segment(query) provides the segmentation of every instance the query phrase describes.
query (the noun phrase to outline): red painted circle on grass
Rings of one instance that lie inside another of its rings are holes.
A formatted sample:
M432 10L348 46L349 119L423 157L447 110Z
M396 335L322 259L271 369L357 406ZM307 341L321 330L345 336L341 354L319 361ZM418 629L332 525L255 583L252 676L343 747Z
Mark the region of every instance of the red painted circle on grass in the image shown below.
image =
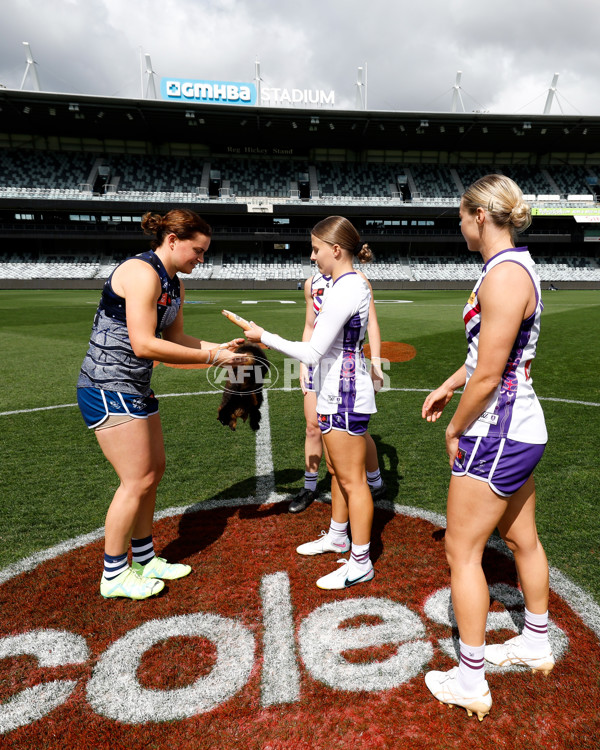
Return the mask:
M424 671L450 668L456 663L444 647L453 631L443 620L449 579L441 530L428 521L376 508L372 548L376 574L372 582L344 591L325 592L315 587L315 580L336 567L336 556L299 557L295 546L316 537L328 526L330 507L316 502L300 516L288 514L284 504L223 507L191 512L155 523L155 548L168 559L192 564L192 575L167 584L161 596L142 602L102 599L98 591L103 540L48 561L0 585L1 626L0 649L11 643L16 651L33 631L55 632L67 655L53 648L54 666L42 666L34 656L13 653L0 661L0 728L14 700L35 701L34 694L21 691L54 683L70 684L71 692L52 709L5 733L3 740L15 747L69 747L288 748L446 748L459 747L496 748L515 744L530 748L592 748L600 730L599 639L561 597L551 592L550 614L565 650L549 678L527 672L487 673L494 703L490 715L481 723L434 701L424 685ZM487 549L484 560L488 581L499 591L516 591L517 583L513 561L497 550ZM78 661L69 664L69 637L84 650ZM505 629L489 632L488 643L503 640L515 633ZM491 608L498 621L509 616L498 601ZM151 721L145 716L155 698L158 712ZM181 709L184 717L167 719L164 712Z

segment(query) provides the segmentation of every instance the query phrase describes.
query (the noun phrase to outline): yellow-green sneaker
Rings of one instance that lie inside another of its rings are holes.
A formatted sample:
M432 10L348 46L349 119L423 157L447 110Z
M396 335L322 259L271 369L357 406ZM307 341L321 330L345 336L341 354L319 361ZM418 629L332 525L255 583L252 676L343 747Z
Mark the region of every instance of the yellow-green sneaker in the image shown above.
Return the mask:
M159 580L143 578L134 570L129 567L116 577L109 580L102 576L100 587L100 593L105 598L124 597L136 600L141 600L157 594L164 588L164 582Z
M191 566L185 564L177 563L172 564L167 562L164 558L154 556L149 562L144 565L134 562L132 564L133 570L141 577L145 579L156 579L175 580L187 576L191 571Z

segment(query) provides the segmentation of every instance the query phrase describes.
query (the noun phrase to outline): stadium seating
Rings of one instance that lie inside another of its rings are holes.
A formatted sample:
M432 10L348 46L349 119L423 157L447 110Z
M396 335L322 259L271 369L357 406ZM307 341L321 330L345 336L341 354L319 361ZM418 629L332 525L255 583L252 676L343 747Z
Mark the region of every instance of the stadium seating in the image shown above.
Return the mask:
M476 281L481 270L481 263L469 256L459 257L448 256L422 257L383 256L372 263L364 264L356 263L355 267L373 281ZM59 257L43 256L38 259L28 256L18 256L12 255L0 260L0 279L106 279L121 259L102 257ZM186 278L221 280L299 280L307 275L300 258L274 255L261 257L249 255L233 256L224 256L222 263L210 261L200 264ZM590 257L541 257L535 258L541 282L560 281L600 281L600 264L598 259Z

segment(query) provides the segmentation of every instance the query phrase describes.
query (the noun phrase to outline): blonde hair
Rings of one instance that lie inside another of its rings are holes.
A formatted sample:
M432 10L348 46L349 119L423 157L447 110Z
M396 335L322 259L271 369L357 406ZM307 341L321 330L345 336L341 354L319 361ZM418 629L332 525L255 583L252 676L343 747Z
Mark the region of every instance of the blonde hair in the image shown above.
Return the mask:
M531 225L531 208L523 199L523 193L517 184L511 179L505 175L491 174L480 178L469 187L462 196L462 204L464 209L472 214L480 207L486 210L495 224L500 227L509 229L512 235L523 231Z
M340 216L329 216L316 224L311 231L311 235L324 242L331 245L338 245L353 256L356 256L360 263L366 263L372 260L373 254L368 244L361 242L359 233L350 221L344 217Z

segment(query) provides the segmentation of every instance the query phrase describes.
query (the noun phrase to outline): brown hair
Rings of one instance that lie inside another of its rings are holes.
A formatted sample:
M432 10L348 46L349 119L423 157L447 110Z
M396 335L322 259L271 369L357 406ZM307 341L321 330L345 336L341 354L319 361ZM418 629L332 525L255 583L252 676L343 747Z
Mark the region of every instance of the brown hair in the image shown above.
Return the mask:
M462 196L463 207L472 215L480 206L486 210L495 224L500 227L509 229L512 235L525 230L531 223L531 210L529 205L523 201L523 192L514 181L505 175L491 174L480 178L470 186Z
M181 240L193 238L197 233L210 237L213 231L206 221L193 211L186 209L173 209L164 215L148 212L142 218L141 226L145 234L154 235L155 239L151 241L151 246L154 251L161 246L166 236L173 233Z
M366 243L360 242L360 236L357 230L349 220L341 216L329 216L316 224L311 231L311 235L324 242L331 245L337 244L352 255L356 255L361 263L371 262L373 255L370 248Z

